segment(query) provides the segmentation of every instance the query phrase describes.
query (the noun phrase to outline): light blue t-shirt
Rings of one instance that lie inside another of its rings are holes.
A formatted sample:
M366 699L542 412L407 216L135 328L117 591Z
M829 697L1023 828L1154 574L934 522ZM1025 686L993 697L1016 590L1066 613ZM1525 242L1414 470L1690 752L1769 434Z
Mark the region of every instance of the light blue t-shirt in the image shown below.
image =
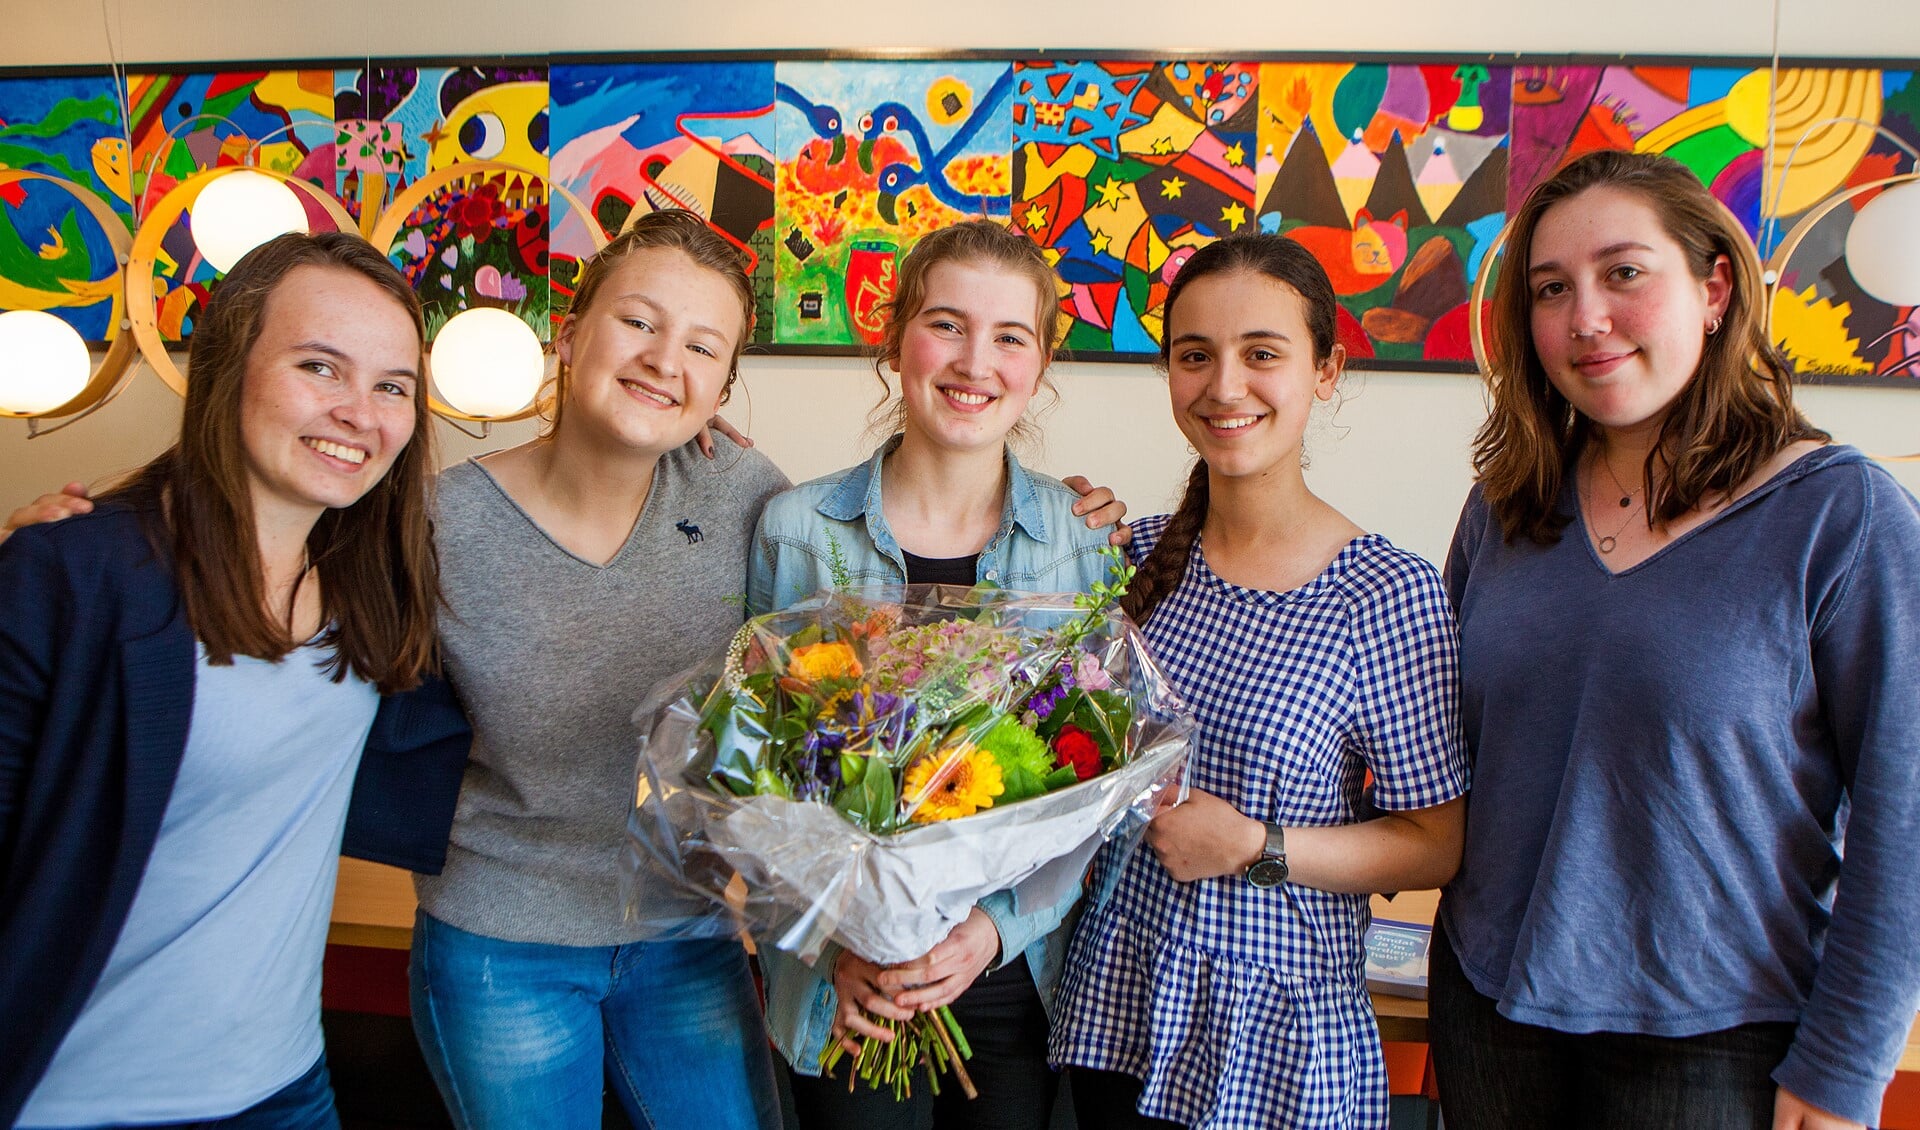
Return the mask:
M102 976L21 1114L21 1128L198 1120L232 1115L270 1096L305 1073L321 1056L320 977L339 851L353 779L379 703L373 686L351 676L334 684L321 666L329 654L309 647L275 663L239 656L230 667L198 662L191 725L182 762L145 875Z

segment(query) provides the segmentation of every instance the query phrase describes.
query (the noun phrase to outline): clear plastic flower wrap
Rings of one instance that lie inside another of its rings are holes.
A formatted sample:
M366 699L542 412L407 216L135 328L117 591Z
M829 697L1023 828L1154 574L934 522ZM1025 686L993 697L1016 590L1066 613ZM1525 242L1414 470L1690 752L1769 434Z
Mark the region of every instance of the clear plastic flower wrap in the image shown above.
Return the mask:
M746 623L724 658L659 692L635 716L641 730L636 802L629 824L628 911L660 933L730 933L740 928L811 963L830 939L880 965L913 960L940 943L984 895L1015 887L1022 908L1045 908L1071 896L1095 851L1111 836L1133 843L1158 807L1183 788L1192 718L1151 658L1139 631L1115 606L1130 570L1120 569L1117 583L1081 596L920 585L823 594Z

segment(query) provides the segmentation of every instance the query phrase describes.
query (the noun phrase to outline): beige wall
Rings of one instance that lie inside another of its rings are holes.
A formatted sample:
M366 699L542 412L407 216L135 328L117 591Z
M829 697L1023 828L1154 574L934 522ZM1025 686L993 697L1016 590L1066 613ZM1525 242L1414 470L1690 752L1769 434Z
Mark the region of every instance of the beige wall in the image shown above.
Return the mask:
M1766 54L1772 7L1761 0L1612 0L1601 7L1516 0L1372 0L1364 5L1237 0L1223 7L1234 18L1195 28L1165 26L1173 5L1143 0L1049 6L1026 0L980 0L964 6L845 0L814 6L790 0L716 0L704 5L596 0L293 3L283 0L191 0L160 6L108 0L105 20L98 5L60 0L0 0L0 65L106 61L109 24L121 58L148 61L343 57L356 55L847 46L872 48L1065 47L1359 51L1502 51ZM1438 561L1469 483L1466 449L1484 408L1477 380L1453 374L1352 374L1345 404L1313 437L1312 485L1358 522ZM1083 472L1111 485L1141 514L1165 508L1183 477L1187 451L1169 420L1160 377L1147 367L1079 364L1059 368L1060 403L1045 419L1047 438L1035 461L1054 474ZM746 392L730 413L796 481L846 465L866 450L860 436L877 388L871 372L852 359L758 358L746 361ZM0 422L0 508L74 478L91 480L145 459L165 445L178 421L178 401L145 372L119 401L66 431L28 442L23 424ZM1781 43L1788 54L1920 57L1920 21L1879 0L1785 0ZM1808 387L1801 396L1810 415L1840 438L1877 452L1920 450L1920 392ZM483 444L438 425L443 454L450 459L529 436L526 425L503 428ZM1893 467L1909 489L1920 491L1920 464Z

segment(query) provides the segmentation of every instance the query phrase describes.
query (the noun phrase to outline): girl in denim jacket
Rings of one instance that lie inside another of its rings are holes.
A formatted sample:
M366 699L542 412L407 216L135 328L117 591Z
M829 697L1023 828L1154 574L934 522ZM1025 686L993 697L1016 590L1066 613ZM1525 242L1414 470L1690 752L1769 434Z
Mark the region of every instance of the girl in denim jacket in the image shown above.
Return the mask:
M1074 515L1075 490L1023 468L1007 442L1025 428L1024 411L1044 380L1061 317L1054 273L1033 243L988 221L974 221L937 231L921 241L903 262L877 365L898 374L901 390L888 421L891 436L866 462L784 492L769 502L761 518L749 567L749 607L755 614L773 611L834 583L834 557L853 585L988 582L1028 591L1081 591L1103 576L1105 536ZM832 944L813 968L766 947L769 1025L790 1065L802 1127L1046 1127L1058 1079L1046 1064L1047 1014L1068 931L1059 928L1075 899L1035 908L1004 890L983 900L941 943L917 960L885 969ZM976 1052L968 1068L981 1090L978 1100L916 1091L909 1100L818 1075L821 1050L832 1040L885 1035L866 1014L899 1019L950 1004Z

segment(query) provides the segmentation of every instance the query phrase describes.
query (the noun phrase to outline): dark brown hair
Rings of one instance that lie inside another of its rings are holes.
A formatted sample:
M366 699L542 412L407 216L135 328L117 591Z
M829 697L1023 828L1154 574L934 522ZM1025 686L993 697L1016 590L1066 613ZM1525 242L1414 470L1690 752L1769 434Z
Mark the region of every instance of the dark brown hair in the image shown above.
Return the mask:
M213 664L229 664L236 654L278 661L306 641L292 639L268 605L257 542L240 418L249 357L260 335L268 302L292 272L307 266L351 272L375 284L406 312L421 340L425 337L421 309L413 289L391 263L356 233L282 234L245 255L220 282L194 327L181 432L178 442L106 496L138 504L150 514L150 535L170 552L189 624ZM429 522L435 457L424 386L414 396L414 433L384 477L350 507L325 510L307 538L308 560L322 587L324 630L318 644L334 653L326 670L338 682L349 671L387 693L409 689L437 667L435 617L440 601L438 565ZM414 360L424 384L424 355ZM351 320L357 311L341 310L338 317Z
M583 264L567 316L570 322L588 313L605 281L635 252L651 249L680 250L698 265L720 274L735 291L742 305L742 329L728 364L728 376L719 403L727 403L738 374L738 361L752 331L754 316L754 292L745 257L695 213L673 207L644 214ZM567 387L571 377L570 366L561 361L551 388L542 401L542 414L548 423L542 434L550 434L559 427Z
M1246 273L1263 275L1292 289L1301 297L1316 367L1325 363L1337 351L1337 298L1325 270L1303 245L1277 234L1233 235L1202 248L1181 267L1165 298L1161 356L1162 366L1170 365L1175 305L1191 283L1210 276ZM1121 606L1138 623L1144 623L1158 604L1181 584L1192 548L1207 517L1209 501L1209 468L1202 458L1192 468L1182 499L1148 557L1141 563Z
M1043 354L1042 387L1052 390L1044 375L1060 336L1062 316L1058 277L1037 244L1023 235L988 219L973 219L936 230L919 240L900 264L893 295L884 306L883 334L873 365L882 386L882 396L873 413L874 428L890 435L901 430L906 414L904 400L895 396L883 370L900 359L905 329L926 303L927 278L934 267L947 262L985 265L1024 275L1034 286L1039 299L1034 328ZM1012 429L1015 436L1024 435L1030 428L1024 418Z
M1558 508L1559 492L1593 434L1593 426L1549 382L1532 337L1531 245L1543 214L1593 188L1607 187L1633 193L1653 210L1665 232L1681 247L1692 276L1705 281L1723 255L1730 265L1730 296L1719 332L1706 335L1700 364L1665 413L1643 471L1649 526L1671 523L1714 495L1727 496L1791 442L1827 438L1793 407L1790 369L1767 338L1761 270L1754 248L1739 223L1683 164L1659 155L1601 151L1577 158L1533 191L1513 219L1491 306L1486 381L1492 405L1474 440L1473 461L1477 480L1508 541L1523 537L1545 544L1554 542L1571 517Z

